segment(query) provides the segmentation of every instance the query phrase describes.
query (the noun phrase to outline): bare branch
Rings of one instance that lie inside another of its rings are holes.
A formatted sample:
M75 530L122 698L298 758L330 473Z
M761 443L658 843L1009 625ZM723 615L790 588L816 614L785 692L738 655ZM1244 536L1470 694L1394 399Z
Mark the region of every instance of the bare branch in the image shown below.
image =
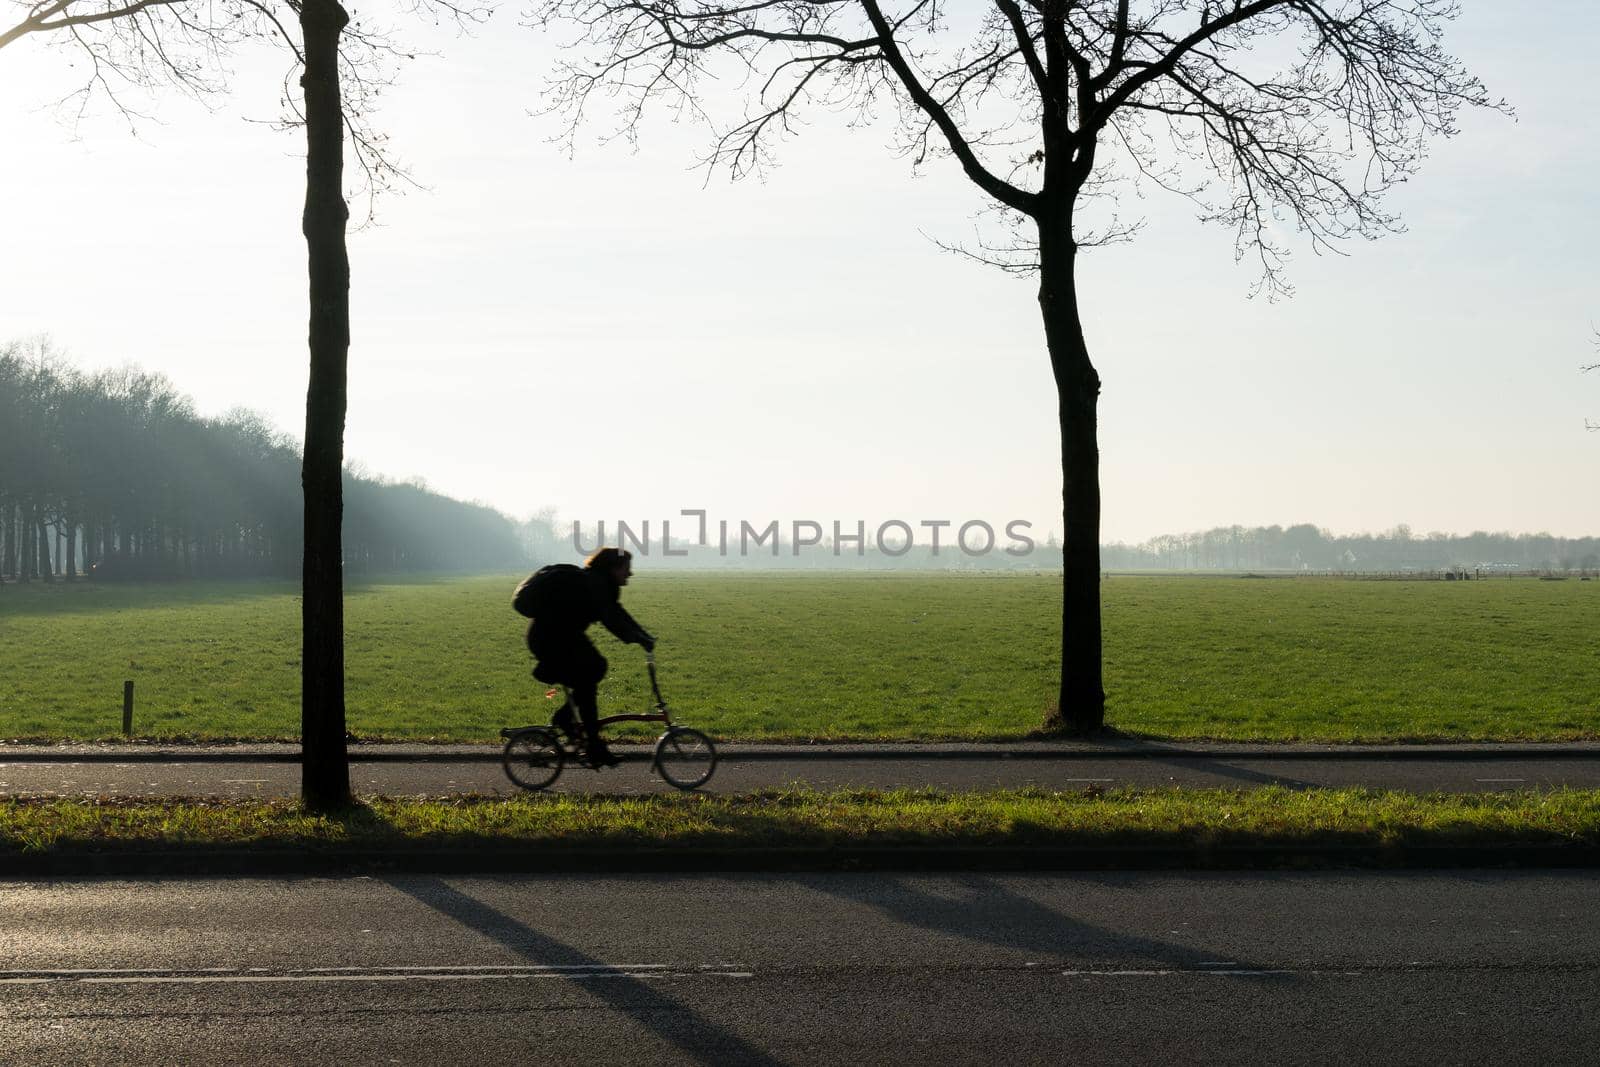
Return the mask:
M1136 69L1134 73L1124 81L1106 98L1098 102L1095 112L1085 117L1090 129L1097 129L1121 106L1147 85L1163 77L1171 75L1179 62L1193 49L1227 30L1293 2L1295 0L1256 0L1250 3L1236 3L1233 9L1214 19L1208 19L1209 4L1203 6L1200 26L1176 42L1153 62L1123 63L1121 69ZM1129 23L1125 4L1119 15L1117 29L1124 42L1133 37L1145 38L1145 34L1137 31ZM1112 72L1109 63L1106 71Z
M1023 57L1037 90L1042 96L1048 92L1048 75L1036 50L1033 31L1027 24L1022 13L1015 0L996 0L996 5L1004 15L1017 42L1018 51Z
M1138 226L1113 220L1091 225L1085 212L1117 201L1129 183L1172 191L1193 201L1203 218L1232 228L1236 257L1256 262L1259 292L1287 294L1284 266L1296 234L1319 253L1338 253L1349 238L1371 239L1399 229L1399 219L1384 209L1384 194L1417 172L1429 137L1453 135L1462 107L1504 108L1439 45L1442 29L1456 14L1455 0L997 0L975 24L964 9L966 43L957 45L936 0L539 0L533 23L576 25L590 54L565 64L551 106L568 120L562 137L568 146L592 102L621 101L614 136L633 137L648 106L664 102L679 116L709 118L710 82L743 79L751 91L745 115L716 133L705 163L742 176L762 169L807 106L820 105L870 117L885 98L900 109L899 148L919 166L931 156L950 156L993 202L1033 218L1048 214L1074 249L1126 237Z
M571 151L575 133L597 103L608 101L615 109L616 125L601 137L633 139L648 107L665 106L676 115L712 121L702 102L701 85L708 80L743 79L752 90L744 116L714 133L707 167L726 166L735 178L759 171L770 161L773 144L790 132L808 105L872 115L876 101L891 100L901 110L908 152L919 162L935 151L953 155L986 193L1013 209L1030 210L1030 193L1001 179L979 153L1009 140L1003 129L964 123L968 112L990 94L1011 98L1013 68L1024 61L1011 32L989 33L972 52L941 57L937 68L922 67L928 56L904 43L938 31L942 23L939 0L910 0L892 14L877 0L763 0L742 4L672 0L542 0L528 18L532 26L573 25L589 55L563 63L551 87L549 109L567 119L560 141Z
M81 122L97 99L102 99L135 130L149 117L131 100L161 87L173 88L207 106L228 88L228 59L245 44L261 41L283 48L289 58L279 116L269 123L280 130L301 126L299 71L303 63L296 0L30 0L16 0L21 16L15 25L0 31L0 49L33 34L77 54L86 73L82 85L56 103L73 123ZM357 17L341 37L342 94L346 102L346 127L357 159L355 196L366 196L370 220L376 194L413 183L374 123L380 97L414 53L397 45L386 31ZM468 26L483 22L490 8L448 0L401 0L406 13L426 12Z
M185 0L139 0L124 6L116 6L83 14L65 14L72 6L74 0L56 0L0 35L0 49L29 33L44 33L76 26L85 26L107 21L126 18L152 7L168 6Z

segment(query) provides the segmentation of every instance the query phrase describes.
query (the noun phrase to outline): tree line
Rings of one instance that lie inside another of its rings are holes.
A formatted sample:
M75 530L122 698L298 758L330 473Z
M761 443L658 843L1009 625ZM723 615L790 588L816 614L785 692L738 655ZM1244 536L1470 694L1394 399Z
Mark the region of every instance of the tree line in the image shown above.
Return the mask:
M1405 523L1383 532L1340 535L1311 524L1252 526L1237 525L1154 537L1138 544L1104 543L1099 550L1106 571L1250 571L1335 573L1478 572L1485 574L1600 571L1600 537L1563 538L1547 533L1474 532L1463 534L1432 532L1418 536ZM843 542L837 552L831 538L799 548L787 537L742 551L735 532L726 551L674 536L669 554L658 538L643 546L634 534L651 532L648 524L608 525L609 541L632 549L649 569L704 570L1021 572L1054 571L1062 567L1062 547L1054 531L1031 535L1027 545L997 541L990 551L974 554L953 545L948 531L937 549L928 542L896 540L880 549L869 530L865 544ZM549 509L519 526L525 552L537 563L575 560L584 554L574 542L571 522L563 522ZM598 532L595 524L583 524L579 540L582 548L592 547Z
M1245 528L1237 525L1178 535L1162 535L1136 545L1116 543L1101 548L1106 569L1347 571L1354 572L1428 571L1572 571L1600 569L1600 537L1566 538L1543 533L1525 534L1477 531L1467 534L1430 533L1419 536L1403 523L1386 532L1337 535L1309 524Z
M29 581L62 578L291 577L300 573L303 540L300 448L258 415L241 409L207 419L164 377L131 368L86 372L68 366L43 343L0 347L0 580ZM493 509L453 500L416 483L392 483L346 471L344 475L344 568L354 573L513 569L526 559L513 521Z

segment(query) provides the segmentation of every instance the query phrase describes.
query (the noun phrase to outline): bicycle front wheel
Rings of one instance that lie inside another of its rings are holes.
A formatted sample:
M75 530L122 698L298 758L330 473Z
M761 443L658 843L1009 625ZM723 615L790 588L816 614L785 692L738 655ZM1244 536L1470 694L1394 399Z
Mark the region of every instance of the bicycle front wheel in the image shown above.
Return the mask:
M564 764L565 753L553 730L542 728L532 728L514 733L504 746L502 763L505 773L512 782L523 789L537 791L548 787L560 774Z
M655 748L654 763L657 771L666 782L682 790L695 789L705 784L713 774L718 759L714 744L708 736L697 730L685 727L671 727L659 738Z

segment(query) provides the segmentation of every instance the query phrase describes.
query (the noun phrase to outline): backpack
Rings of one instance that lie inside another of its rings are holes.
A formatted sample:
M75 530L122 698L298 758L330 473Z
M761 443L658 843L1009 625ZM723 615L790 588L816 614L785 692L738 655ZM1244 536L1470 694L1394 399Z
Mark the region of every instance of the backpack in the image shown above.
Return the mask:
M515 589L512 604L513 610L524 617L537 618L564 610L571 602L570 592L576 583L574 579L582 580L583 569L573 564L552 564L544 566L522 581Z

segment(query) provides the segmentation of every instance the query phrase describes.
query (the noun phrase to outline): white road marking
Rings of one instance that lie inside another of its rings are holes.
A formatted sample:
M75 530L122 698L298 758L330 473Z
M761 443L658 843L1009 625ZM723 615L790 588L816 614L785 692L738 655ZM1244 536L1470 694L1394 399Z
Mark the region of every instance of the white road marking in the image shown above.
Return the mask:
M1121 970L1071 970L1062 972L1064 976L1083 977L1161 977L1184 973L1176 970L1156 969L1123 969ZM1210 973L1208 972L1194 971L1189 973Z
M1216 975L1235 976L1250 976L1283 975L1297 973L1287 969L1248 969L1232 968L1230 969L1216 969L1197 973L1204 973Z
M113 975L144 975L181 973L194 974L218 974L239 973L240 968L226 967L211 968L90 968L62 969L38 968L0 972L0 976L45 976L50 979Z
M77 984L106 985L178 985L426 981L430 982L559 979L589 980L602 979L663 980L701 977L748 979L755 975L732 964L669 965L664 963L598 964L564 965L412 965L361 967L354 966L298 969L248 968L32 970L0 972L0 985Z
M635 964L539 965L448 965L434 966L412 965L397 965L370 967L349 966L312 968L288 972L318 974L326 973L415 972L481 972L486 971L523 972L613 970L626 970L667 969L669 965L662 963L641 963ZM252 972L268 972L271 968L256 967L248 969ZM701 964L700 969L720 969L721 965L711 965Z
M387 973L299 975L252 975L89 978L77 980L85 984L149 985L172 984L274 984L297 983L448 981L492 981L566 978L577 979L665 979L684 975L658 971L644 972L594 970L569 972L477 973Z
M1362 971L1336 971L1230 967L1224 968L1202 966L1193 968L1097 970L1069 970L1061 972L1063 976L1078 977L1162 977L1185 976L1229 976L1240 977L1294 975L1301 976L1339 975L1344 976L1360 976Z

